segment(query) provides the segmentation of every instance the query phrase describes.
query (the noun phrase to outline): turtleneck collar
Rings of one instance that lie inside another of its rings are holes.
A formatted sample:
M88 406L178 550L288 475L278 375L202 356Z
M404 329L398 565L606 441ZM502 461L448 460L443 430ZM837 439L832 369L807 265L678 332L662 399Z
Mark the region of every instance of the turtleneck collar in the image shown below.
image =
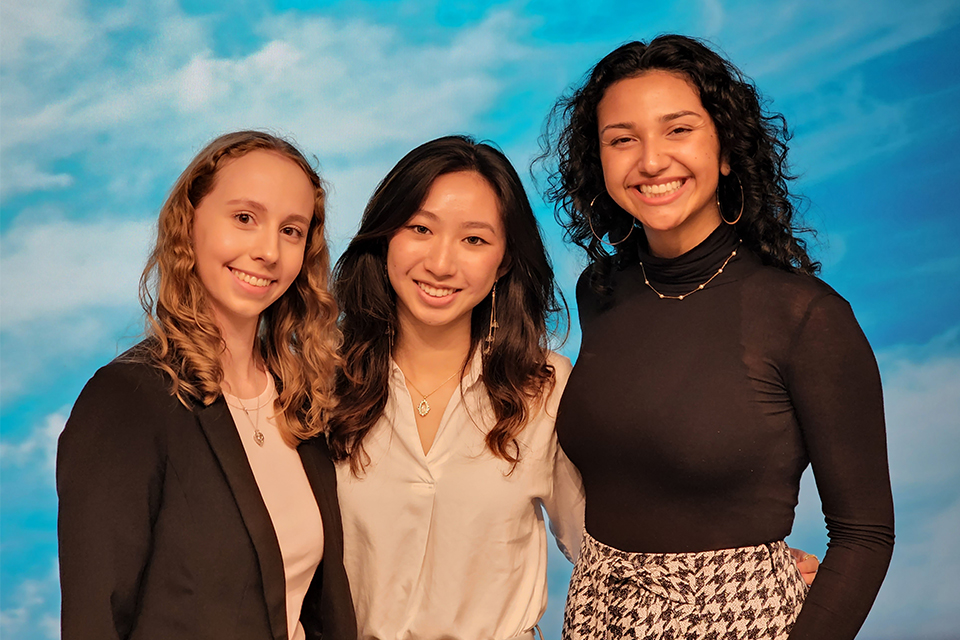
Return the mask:
M663 258L654 256L645 248L639 249L639 258L643 265L646 276L655 287L665 293L673 294L681 290L690 290L711 277L739 244L739 238L732 226L721 223L711 234L698 245L685 253L674 258ZM740 251L730 264L734 263L740 256Z

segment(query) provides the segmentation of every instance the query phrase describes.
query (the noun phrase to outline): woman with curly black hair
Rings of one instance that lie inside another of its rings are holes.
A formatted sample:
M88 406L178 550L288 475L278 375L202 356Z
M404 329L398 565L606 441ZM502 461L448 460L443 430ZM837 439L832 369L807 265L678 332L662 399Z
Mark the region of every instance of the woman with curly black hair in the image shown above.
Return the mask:
M582 474L587 501L584 541L568 594L564 638L854 638L866 616L885 574L893 547L893 518L880 383L875 358L846 301L814 276L818 268L798 236L786 162L788 133L783 117L765 112L756 90L733 65L695 39L671 35L622 45L598 63L581 88L559 102L547 127L543 160L556 162L548 192L571 239L586 250L590 261L576 288L583 336L580 354L560 405L557 428L560 443ZM801 475L808 463L813 465L831 542L819 577L809 593L789 559L783 539L791 531Z

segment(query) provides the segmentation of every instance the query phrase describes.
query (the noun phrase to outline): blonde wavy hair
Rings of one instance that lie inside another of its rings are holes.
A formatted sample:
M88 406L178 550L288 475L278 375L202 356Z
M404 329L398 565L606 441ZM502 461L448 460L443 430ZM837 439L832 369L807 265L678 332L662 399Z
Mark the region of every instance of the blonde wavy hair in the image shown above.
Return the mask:
M298 164L312 183L315 193L313 218L307 234L302 269L293 283L281 297L262 313L255 347L274 378L278 394L274 409L284 418L277 423L285 440L292 446L323 431L324 416L334 406L333 379L339 360L338 306L328 289L330 259L325 234L325 184L304 156L292 143L265 132L240 131L219 136L202 149L177 180L159 214L156 243L140 279L140 301L145 313L145 337L142 355L171 379L171 393L189 408L191 402L210 406L221 394L223 375L220 359L224 345L218 325L208 305L205 289L197 273L192 232L196 207L213 188L220 168L233 160L258 149L275 153Z

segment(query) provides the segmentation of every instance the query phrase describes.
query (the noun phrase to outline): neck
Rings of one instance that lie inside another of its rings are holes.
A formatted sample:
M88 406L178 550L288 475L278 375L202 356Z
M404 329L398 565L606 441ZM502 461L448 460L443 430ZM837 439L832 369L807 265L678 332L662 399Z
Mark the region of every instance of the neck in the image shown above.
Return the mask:
M254 352L256 324L243 327L237 327L230 323L221 322L219 327L224 344L224 348L221 354L221 367L223 371L222 387L230 394L243 398L257 397L263 390L265 381L265 368L259 355Z
M420 325L413 327L401 321L393 352L394 359L408 378L412 378L415 384L429 387L440 382L463 367L469 355L470 345L469 316L461 326L427 327Z
M692 228L680 228L671 230L667 232L661 232L654 229L645 229L646 236L650 252L654 256L662 258L675 258L695 248L714 232L721 223L719 219L715 220L710 219L704 223Z

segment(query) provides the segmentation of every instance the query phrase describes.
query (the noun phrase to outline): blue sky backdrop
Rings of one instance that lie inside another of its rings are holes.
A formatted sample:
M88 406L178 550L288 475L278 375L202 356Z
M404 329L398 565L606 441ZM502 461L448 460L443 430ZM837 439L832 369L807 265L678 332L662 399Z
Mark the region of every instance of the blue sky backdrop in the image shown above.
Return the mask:
M344 247L376 182L409 149L440 134L467 133L498 142L525 176L544 120L555 99L607 52L624 41L675 31L709 39L751 76L796 132L790 149L799 189L809 200L806 220L821 231L813 252L823 261L823 278L850 300L878 356L884 381L898 536L889 576L860 637L881 640L956 638L960 623L960 461L960 206L956 203L960 165L960 3L955 0L854 0L602 2L522 0L490 4L450 0L338 2L234 0L227 11L216 1L9 0L0 5L0 396L0 635L9 640L59 637L54 466L56 439L83 383L102 365L135 340L140 328L136 289L158 208L179 172L209 138L233 128L266 128L292 137L318 160L332 188L329 213L335 254ZM582 258L563 245L558 227L531 183L530 189L561 283L570 301ZM791 544L824 555L826 541L815 485L806 477ZM557 638L569 566L556 554L551 565L551 605L543 628L548 638ZM575 358L580 335L575 328L562 352Z

